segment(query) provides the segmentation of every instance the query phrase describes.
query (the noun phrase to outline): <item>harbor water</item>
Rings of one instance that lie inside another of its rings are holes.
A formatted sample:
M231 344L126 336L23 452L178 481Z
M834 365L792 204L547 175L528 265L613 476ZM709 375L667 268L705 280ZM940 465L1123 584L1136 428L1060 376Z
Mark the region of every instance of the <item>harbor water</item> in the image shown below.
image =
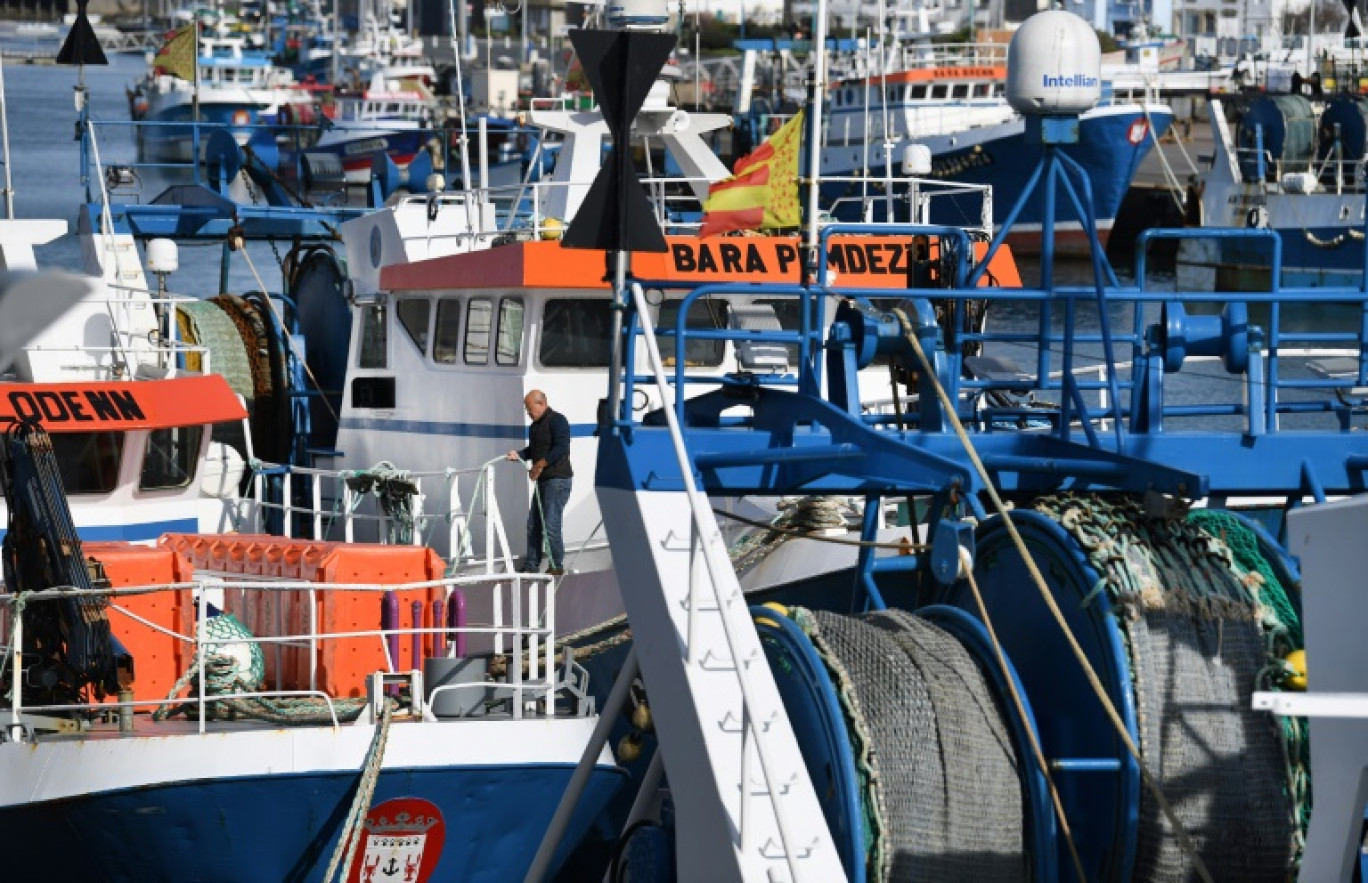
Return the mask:
M64 219L70 224L66 237L36 250L40 268L81 270L81 249L76 235L78 214L86 192L80 178L80 143L76 136L75 90L79 71L71 67L6 63L4 69L16 218L25 219ZM98 131L105 137L98 145L102 168L136 162L137 154L132 128L107 125L130 119L126 91L146 70L146 60L141 54L109 54L110 66L86 68L85 79L93 119L102 124ZM218 294L220 249L215 244L196 248L180 246L181 270L169 280L172 293L205 296ZM265 245L252 245L251 257L270 288L280 284L274 256ZM166 181L140 180L132 192L121 191L118 202L147 202L155 198ZM238 293L259 288L244 260L233 261L229 278L230 290ZM92 195L99 200L99 182L91 178Z

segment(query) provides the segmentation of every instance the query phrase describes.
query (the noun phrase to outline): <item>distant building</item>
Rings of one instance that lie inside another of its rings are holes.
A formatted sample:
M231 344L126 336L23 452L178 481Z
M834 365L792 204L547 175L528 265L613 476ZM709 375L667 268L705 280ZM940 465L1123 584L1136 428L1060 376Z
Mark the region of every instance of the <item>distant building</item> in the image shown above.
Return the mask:
M930 2L908 4L897 0L884 0L885 24L891 29L896 27L905 33L919 33L923 21L927 23L932 34L949 34L969 26L974 22L977 0L937 0ZM827 7L829 32L834 35L863 34L866 29L876 32L879 28L879 3L875 0L830 0ZM813 0L789 0L785 5L785 12L791 23L800 26L808 25L815 14L817 5Z
M1265 45L1276 42L1281 37L1280 22L1285 11L1305 6L1306 0L1063 0L1061 7L1089 21L1096 30L1124 39L1143 22L1151 32L1180 36L1216 55L1234 56L1242 39ZM937 0L909 5L897 0L885 0L885 15L891 28L896 21L904 22L903 33L929 32L947 34L972 26L974 30L1012 28L1035 13L1056 6L1054 0ZM830 30L835 34L858 33L878 28L879 3L868 0L831 0L828 9ZM788 0L785 8L793 23L804 27L816 10L815 0Z

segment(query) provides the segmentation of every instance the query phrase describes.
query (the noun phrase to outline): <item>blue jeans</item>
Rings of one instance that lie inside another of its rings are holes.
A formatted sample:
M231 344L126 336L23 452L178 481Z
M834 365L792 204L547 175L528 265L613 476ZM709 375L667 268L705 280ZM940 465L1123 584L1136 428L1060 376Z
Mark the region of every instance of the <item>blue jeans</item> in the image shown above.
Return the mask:
M549 478L536 483L536 497L531 501L527 524L527 548L525 558L525 570L535 570L540 568L544 544L548 551L550 568L564 568L564 548L562 534L562 515L571 493L572 478Z

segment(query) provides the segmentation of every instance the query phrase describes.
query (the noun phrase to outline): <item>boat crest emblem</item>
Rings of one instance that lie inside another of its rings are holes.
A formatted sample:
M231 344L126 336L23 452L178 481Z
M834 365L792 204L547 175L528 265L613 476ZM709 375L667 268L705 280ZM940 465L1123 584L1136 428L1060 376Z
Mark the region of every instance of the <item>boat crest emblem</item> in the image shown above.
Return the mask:
M372 808L367 814L356 863L348 883L425 883L431 876L441 855L445 837L445 825L440 810L431 802L417 798L407 797L386 801Z
M1148 119L1143 117L1135 120L1131 123L1127 133L1127 138L1130 144L1137 146L1143 142L1148 134L1149 130L1149 124Z

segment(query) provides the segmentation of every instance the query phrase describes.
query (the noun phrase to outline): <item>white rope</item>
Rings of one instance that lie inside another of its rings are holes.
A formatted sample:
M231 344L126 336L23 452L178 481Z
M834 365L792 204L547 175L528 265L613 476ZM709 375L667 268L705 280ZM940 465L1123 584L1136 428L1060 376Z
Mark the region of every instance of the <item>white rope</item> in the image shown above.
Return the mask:
M342 831L323 879L324 883L332 883L334 872L345 853L341 874L337 879L338 883L349 879L350 869L364 831L364 816L369 810L375 787L382 766L394 705L393 701L386 701L377 729L362 770L362 777Z
M1142 105L1150 136L1153 141L1164 175L1170 195L1173 199L1177 208L1181 212L1185 207L1181 198L1182 188L1163 151L1147 105Z

